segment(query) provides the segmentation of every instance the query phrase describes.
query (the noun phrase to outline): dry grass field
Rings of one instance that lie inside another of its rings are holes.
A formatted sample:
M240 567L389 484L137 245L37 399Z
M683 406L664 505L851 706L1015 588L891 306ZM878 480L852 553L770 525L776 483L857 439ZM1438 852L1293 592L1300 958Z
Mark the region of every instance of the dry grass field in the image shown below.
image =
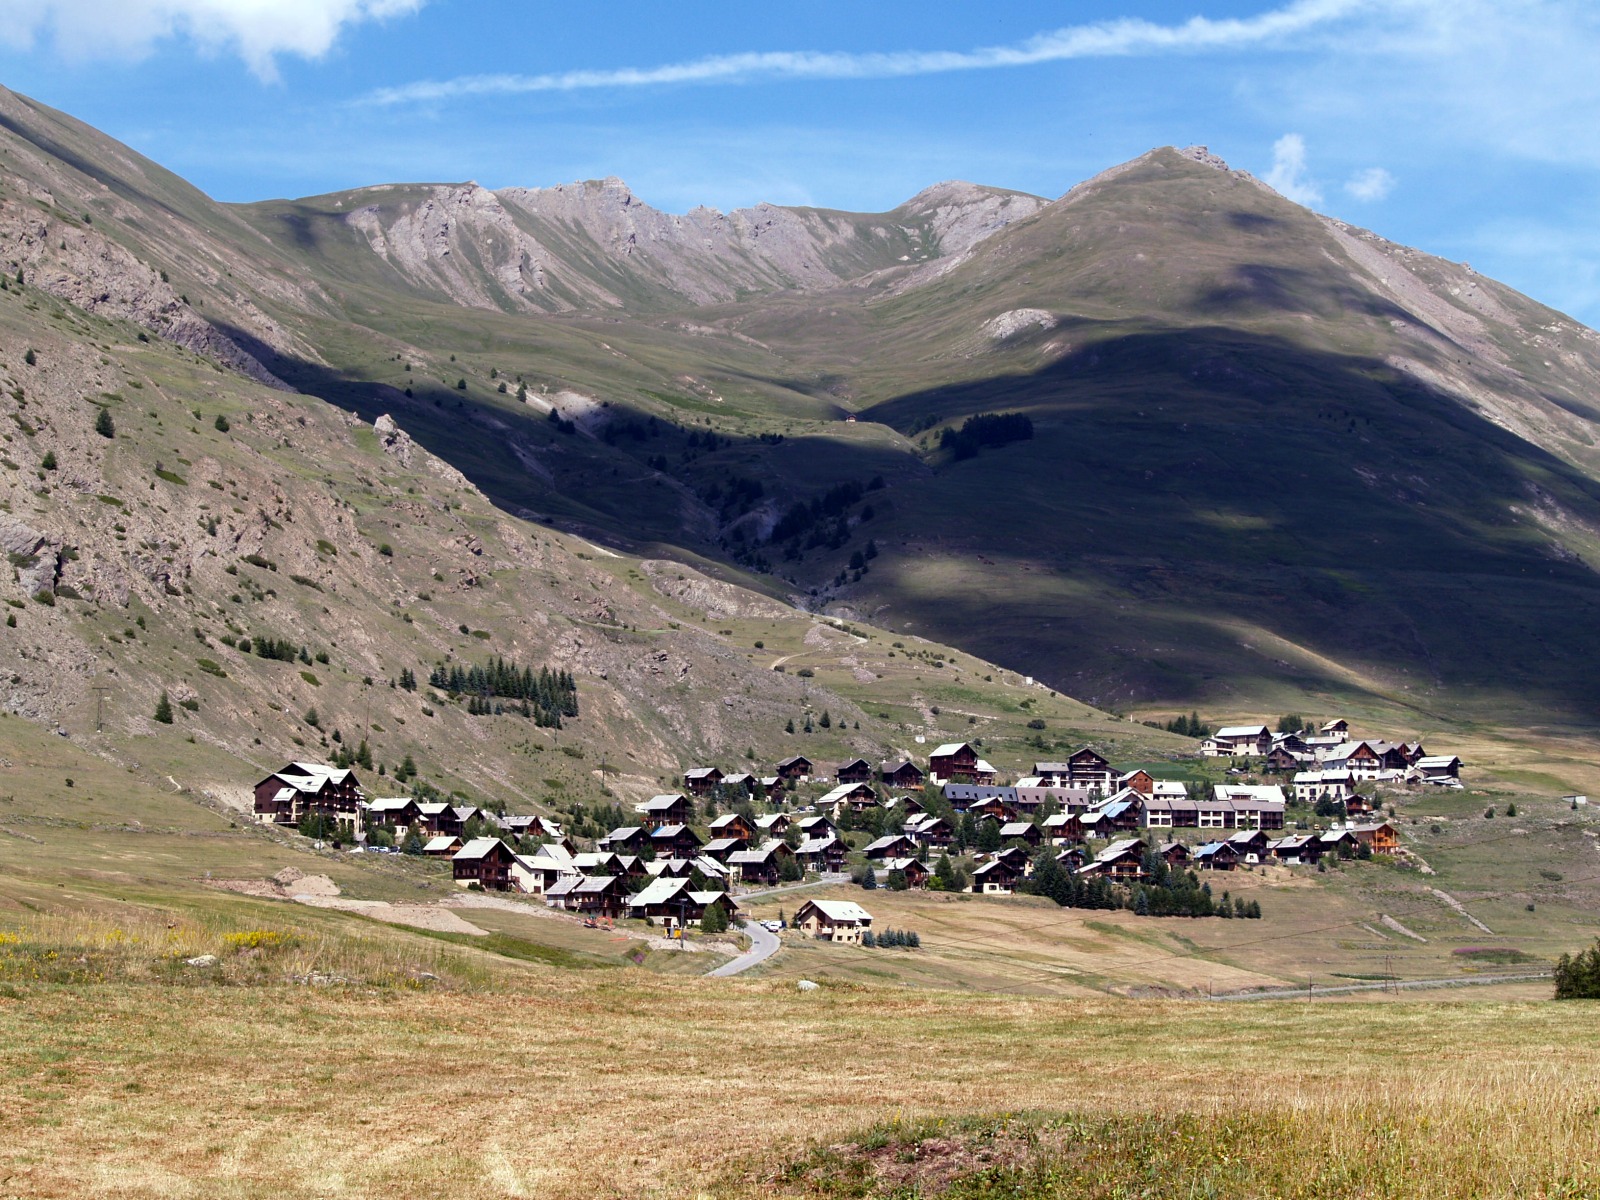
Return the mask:
M188 1197L373 1196L548 1197L891 1194L904 1178L878 1169L916 1161L922 1122L1028 1111L1051 1127L1017 1145L1018 1121L992 1158L960 1124L937 1130L924 1195L964 1183L940 1176L942 1156L963 1170L1001 1166L1023 1172L1000 1195L1581 1196L1600 1188L1595 1101L1600 1070L1592 1004L1398 1003L1355 1010L1345 1006L977 997L847 984L801 993L790 982L679 981L646 974L519 968L490 985L441 992L400 987L166 986L155 983L7 987L0 1008L0 1194L11 1196Z

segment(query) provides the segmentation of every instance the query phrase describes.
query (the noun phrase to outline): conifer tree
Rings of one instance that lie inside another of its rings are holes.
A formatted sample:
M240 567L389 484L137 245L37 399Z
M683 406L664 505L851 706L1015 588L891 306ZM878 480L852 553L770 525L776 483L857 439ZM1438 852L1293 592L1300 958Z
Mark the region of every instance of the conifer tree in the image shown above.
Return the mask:
M168 693L163 689L153 715L153 719L159 723L170 725L174 723L174 714Z

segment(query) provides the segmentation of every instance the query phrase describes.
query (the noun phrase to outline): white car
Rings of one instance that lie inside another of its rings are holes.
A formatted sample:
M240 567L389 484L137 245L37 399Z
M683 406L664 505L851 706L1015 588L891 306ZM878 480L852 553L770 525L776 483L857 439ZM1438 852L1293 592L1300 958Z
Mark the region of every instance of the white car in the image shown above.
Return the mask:
M777 920L769 919L760 922L761 926L770 932L779 933L783 928L783 923Z

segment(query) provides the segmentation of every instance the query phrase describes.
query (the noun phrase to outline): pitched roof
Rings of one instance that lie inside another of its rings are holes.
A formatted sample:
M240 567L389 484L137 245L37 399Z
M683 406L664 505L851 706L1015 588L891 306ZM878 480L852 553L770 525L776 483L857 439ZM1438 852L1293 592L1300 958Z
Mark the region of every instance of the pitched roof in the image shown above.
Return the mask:
M885 849L905 839L903 834L890 834L875 839L864 848L863 853L869 854L873 851L879 849Z
M1264 734L1270 734L1269 728L1265 725L1253 725L1249 726L1240 726L1219 728L1214 736L1218 738L1234 738L1259 737Z
M474 838L465 844L454 856L454 860L469 861L485 858L497 847L507 849L501 839L494 837Z
M1029 830L1035 828L1031 822L1022 821L1004 823L999 831L1002 838L1026 836Z
M802 907L813 907L832 922L839 923L870 923L873 918L865 909L853 902L847 901L820 899L810 899Z
M972 750L968 743L950 743L941 745L931 752L930 757L947 757L955 754L962 750Z
M424 853L432 853L437 854L442 853L459 840L455 835L440 835L430 838L423 846Z
M644 813L669 811L676 804L688 802L688 798L680 794L666 794L655 796L650 800L636 807L636 811Z

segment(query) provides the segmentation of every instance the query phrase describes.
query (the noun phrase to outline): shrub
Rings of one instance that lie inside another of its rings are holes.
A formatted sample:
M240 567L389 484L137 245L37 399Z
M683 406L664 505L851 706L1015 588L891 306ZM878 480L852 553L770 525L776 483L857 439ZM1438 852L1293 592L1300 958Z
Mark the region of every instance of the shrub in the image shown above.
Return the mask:
M728 927L727 915L721 904L715 903L707 906L701 921L701 930L706 933L721 933L726 931Z
M1600 939L1593 947L1574 956L1562 955L1554 969L1555 999L1600 999Z
M97 416L94 425L94 431L102 437L109 439L115 437L115 424L109 409L101 408Z
M215 418L214 427L217 431L225 433L230 431L231 426L226 416L220 414Z
M43 457L40 465L42 470L49 471L53 471L57 469L58 464L56 454L52 451L47 451Z

